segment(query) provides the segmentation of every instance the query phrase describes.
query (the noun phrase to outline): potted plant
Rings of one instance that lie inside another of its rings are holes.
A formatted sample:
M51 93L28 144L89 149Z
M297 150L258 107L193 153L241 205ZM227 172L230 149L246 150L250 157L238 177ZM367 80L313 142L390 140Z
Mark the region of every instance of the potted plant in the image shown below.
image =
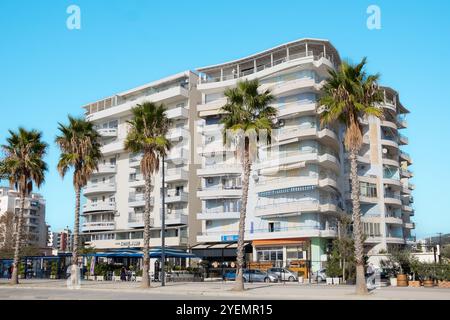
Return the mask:
M56 279L57 277L58 271L58 267L56 262L52 262L51 267L51 271L50 278L52 279Z
M121 281L120 275L121 271L121 269L115 269L113 272L113 281Z
M407 250L402 250L396 249L398 250L393 250L391 253L391 258L390 258L393 262L393 263L397 265L399 269L399 273L397 273L397 286L402 287L408 286L408 278L407 274L411 273L410 272L411 258L411 253Z
M391 258L386 260L381 260L380 263L381 268L383 269L386 274L387 278L389 279L390 285L390 286L395 287L397 286L397 275L399 271L399 269L398 265L393 262Z
M419 275L421 267L421 263L416 258L412 258L411 261L410 265L410 269L412 274L412 278L409 282L409 286L412 287L420 287L421 285L420 278L419 280Z
M434 265L427 263L421 263L420 270L420 275L422 279L423 286L426 287L434 287L435 275Z
M438 281L438 287L441 288L450 288L450 264L448 263L444 263L439 266L439 268L437 268L436 277Z
M327 276L326 280L328 286L328 284L332 284L336 285L340 284L340 277L342 274L342 270L340 266L340 259L339 254L336 247L332 250L332 252L328 259L327 264L326 272ZM331 277L331 282L330 280Z
M23 263L19 263L19 271L18 269L19 277L20 279L24 279L25 277L25 264Z

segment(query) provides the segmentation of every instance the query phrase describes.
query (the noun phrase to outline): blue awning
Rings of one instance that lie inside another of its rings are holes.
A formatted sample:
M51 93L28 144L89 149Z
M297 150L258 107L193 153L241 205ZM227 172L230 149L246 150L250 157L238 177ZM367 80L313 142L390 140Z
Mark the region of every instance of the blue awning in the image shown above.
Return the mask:
M113 258L115 257L120 258L142 258L144 253L140 250L128 249L123 250L113 250L106 252L99 252L85 255L88 256L102 257ZM198 257L194 254L190 253L180 250L165 248L165 257L192 258ZM162 254L162 249L160 248L149 249L150 258L160 258Z

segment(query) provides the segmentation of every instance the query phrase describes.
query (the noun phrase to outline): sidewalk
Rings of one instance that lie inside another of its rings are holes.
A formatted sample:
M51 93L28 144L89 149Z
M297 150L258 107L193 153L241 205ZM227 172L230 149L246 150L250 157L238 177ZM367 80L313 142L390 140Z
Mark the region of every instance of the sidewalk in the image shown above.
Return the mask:
M80 290L71 290L67 288L65 280L22 280L18 287L9 286L6 281L0 280L0 291L13 289L28 290L38 289L52 291L57 297L57 292L72 291L72 295L79 291L79 298L83 300L83 292L97 292L101 300L101 293L114 292L121 295L132 294L144 295L148 294L155 295L168 295L166 299L173 295L177 299L184 299L188 300L192 297L203 296L205 300L218 299L244 299L267 300L289 299L298 300L357 300L361 299L378 300L405 300L428 299L450 300L450 289L436 288L412 288L386 287L374 290L367 296L362 297L354 294L354 286L343 285L339 286L313 285L307 284L301 285L296 283L276 284L247 284L244 292L232 292L233 282L199 283L168 283L166 287L161 287L160 283L153 283L151 289L140 289L140 283L130 282L103 282L83 281Z

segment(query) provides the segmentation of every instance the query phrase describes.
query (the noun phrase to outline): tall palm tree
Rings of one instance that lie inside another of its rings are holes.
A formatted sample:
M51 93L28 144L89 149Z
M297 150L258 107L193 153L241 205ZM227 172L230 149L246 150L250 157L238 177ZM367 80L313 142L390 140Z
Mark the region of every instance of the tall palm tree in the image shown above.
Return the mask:
M359 119L371 116L380 118L384 115L379 105L384 99L382 91L379 88L377 83L379 75L368 75L364 70L366 63L366 57L358 64L354 65L343 62L337 71L333 70L329 70L329 76L323 88L323 94L320 100L320 105L325 107L323 111L320 115L322 125L330 124L337 121L343 124L345 130L344 145L349 154L351 170L350 171L353 227L353 233L355 249L356 269L356 294L367 294L367 288L364 275L363 234L363 228L361 220L360 203L360 185L357 170L357 157L362 145L363 135L361 125Z
M18 284L18 269L20 257L21 244L23 243L23 238L24 210L26 197L32 192L34 184L38 188L45 182L45 173L47 170L47 165L43 159L46 153L48 145L42 141L42 133L35 130L28 131L23 128L19 128L18 132L9 131L10 136L6 139L8 144L1 146L6 155L2 165L2 171L9 181L10 185L14 187L18 192L20 197L20 208L15 229L15 240L13 270L11 284Z
M71 284L75 286L79 285L79 275L78 260L79 252L80 200L82 188L86 186L89 179L94 171L98 169L98 163L102 156L100 149L99 134L96 130L93 123L87 121L82 118L76 118L68 115L68 125L59 123L59 135L55 138L55 142L60 149L61 153L57 166L57 169L63 179L69 170L73 168L73 184L76 196L75 205L75 216L73 238L71 278Z
M149 276L150 260L149 252L150 246L150 232L151 180L152 174L159 171L159 167L160 159L166 156L171 146L170 142L166 137L171 123L166 114L166 107L162 104L155 104L151 102L146 102L139 104L132 110L132 119L128 121L129 127L129 132L125 141L125 148L128 152L137 153L142 153L143 157L140 164L141 171L144 177L145 183L145 192L144 229L143 267L142 288L150 288L150 280Z
M236 283L233 291L244 291L243 275L244 253L244 244L246 209L248 200L249 180L252 164L251 147L251 136L256 134L256 138L264 129L267 133L268 140L270 143L271 132L277 112L275 108L269 105L274 98L269 89L261 93L258 91L259 85L258 80L238 82L236 88L226 89L225 94L228 102L222 107L223 115L221 122L224 126L223 131L224 143L230 143L227 140L227 132L234 133L242 133L243 142L242 163L243 168L242 195L242 201L240 210L239 229L237 253L237 270Z

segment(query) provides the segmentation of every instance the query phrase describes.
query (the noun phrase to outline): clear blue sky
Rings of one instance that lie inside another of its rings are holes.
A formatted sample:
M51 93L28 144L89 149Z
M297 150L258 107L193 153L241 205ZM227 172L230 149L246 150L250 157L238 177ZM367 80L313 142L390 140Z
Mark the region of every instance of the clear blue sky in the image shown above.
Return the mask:
M400 91L402 103L411 110L407 134L410 138L410 145L405 149L414 158L415 185L416 235L424 236L440 232L450 232L449 192L450 170L448 165L450 157L450 107L446 95L450 89L450 1L440 1L369 1L247 1L175 1L101 0L43 1L1 0L0 5L0 143L4 142L7 129L16 129L19 125L42 130L45 138L51 145L47 159L51 169L47 176L47 181L40 191L47 198L47 219L54 229L72 225L74 201L71 179L61 180L55 169L58 153L53 143L58 121L65 121L67 114L82 115L81 105L180 71L222 62L257 52L282 43L305 37L325 38L331 40L343 57L356 61L368 55L369 71L382 73L382 82ZM66 9L71 3L81 7L82 29L69 31L66 27ZM371 3L381 7L382 30L368 30L366 26L366 9Z

